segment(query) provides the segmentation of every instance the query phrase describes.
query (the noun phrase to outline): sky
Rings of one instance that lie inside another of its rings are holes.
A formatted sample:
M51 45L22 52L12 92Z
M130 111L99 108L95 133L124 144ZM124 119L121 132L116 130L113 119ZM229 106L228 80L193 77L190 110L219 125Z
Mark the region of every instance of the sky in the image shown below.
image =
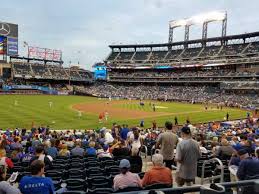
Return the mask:
M168 41L168 29L169 21L186 18L199 14L217 10L222 11L227 11L228 15L228 23L227 34L229 35L241 33L259 31L259 14L258 10L259 4L259 0L251 0L247 1L241 0L14 0L10 1L2 1L0 7L0 21L4 22L15 23L19 24L19 53L22 57L27 55L27 50L23 45L24 40L31 46L63 50L63 56L64 66L67 66L70 60L74 64L80 63L80 67L91 70L92 65L96 62L102 62L108 56L111 51L108 45L113 44L123 44L164 43ZM221 23L217 22L214 24L209 24L208 37L220 36L221 32ZM201 37L202 26L192 26L190 29L190 39L196 39ZM183 40L183 36L184 28L176 29L174 41Z

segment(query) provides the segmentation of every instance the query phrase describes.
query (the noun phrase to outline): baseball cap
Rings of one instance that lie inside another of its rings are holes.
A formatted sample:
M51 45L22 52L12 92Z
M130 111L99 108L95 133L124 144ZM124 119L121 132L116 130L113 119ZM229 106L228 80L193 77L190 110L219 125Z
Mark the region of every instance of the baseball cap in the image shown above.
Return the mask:
M119 168L125 168L129 169L130 168L130 164L129 160L125 159L123 159L120 161Z
M188 127L184 127L181 129L181 133L182 132L186 134L190 134L191 132L190 128Z

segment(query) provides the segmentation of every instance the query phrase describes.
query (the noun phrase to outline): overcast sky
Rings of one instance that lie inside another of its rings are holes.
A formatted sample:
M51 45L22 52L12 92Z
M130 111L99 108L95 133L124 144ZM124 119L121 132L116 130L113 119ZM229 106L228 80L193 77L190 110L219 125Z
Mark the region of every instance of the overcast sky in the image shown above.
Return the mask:
M202 13L217 10L226 10L228 13L228 25L227 34L235 34L255 31L259 31L259 0L151 0L12 0L1 2L0 11L0 21L15 23L19 24L19 51L20 55L25 55L26 50L23 46L24 41L28 42L30 46L35 46L47 48L60 49L63 51L63 59L66 66L70 60L74 63L80 62L81 66L89 70L95 62L103 61L108 55L110 51L108 44L121 43L163 43L168 41L168 24L169 20L187 18ZM220 23L209 25L208 37L220 36ZM191 27L191 31L190 39L201 38L201 26ZM177 29L175 35L175 40L183 40L183 29Z

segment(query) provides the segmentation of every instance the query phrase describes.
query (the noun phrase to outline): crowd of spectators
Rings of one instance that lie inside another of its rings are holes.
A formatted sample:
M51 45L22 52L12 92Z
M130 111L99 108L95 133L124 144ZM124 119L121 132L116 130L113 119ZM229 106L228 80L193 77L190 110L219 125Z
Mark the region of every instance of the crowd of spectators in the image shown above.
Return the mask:
M41 64L35 63L37 64L31 63L25 63L13 62L13 69L14 77L22 77L24 76L28 78L34 77L44 79L65 80L69 80L69 79L77 81L86 81L90 79L92 79L92 74L88 71L76 68L65 68L59 65L47 65Z
M254 72L236 72L232 69L221 69L201 70L197 71L193 69L188 70L184 69L186 70L168 71L112 71L108 74L110 79L115 78L129 78L133 79L142 78L161 78L165 79L172 78L181 78L188 77L186 78L195 77L231 77L250 76L254 76L257 74Z
M137 99L149 99L156 100L179 101L183 101L193 103L209 103L222 104L226 106L237 107L250 107L258 104L258 98L256 94L251 95L247 94L230 94L221 92L219 89L211 87L201 86L165 86L159 85L155 86L141 85L130 85L114 84L100 83L102 84L95 83L97 84L87 87L77 87L76 91L83 93L100 97L108 98Z
M111 129L103 128L96 130L89 130L81 131L73 130L53 131L46 127L33 128L29 131L25 129L1 130L0 138L0 192L9 194L24 193L54 193L55 189L58 193L71 189L68 187L59 187L62 181L69 183L68 179L60 177L59 183L53 181L58 179L55 173L51 175L53 169L57 174L66 163L70 167L68 177L84 177L84 172L81 167L87 166L86 172L99 168L98 165L106 164L105 161L110 161L114 166L105 169L105 171L112 169L117 169L110 179L113 180L106 186L115 191L125 191L125 189L133 189L149 188L157 184L161 187L171 187L175 182L180 187L186 185L190 185L196 182L196 178L199 177L199 161L202 160L217 157L226 163L225 166L227 173L232 175L239 180L249 180L259 177L259 161L258 157L259 151L259 135L258 120L248 116L247 119L236 122L222 123L209 123L195 126L188 120L183 127L176 125L175 128L170 120L166 122L164 128L158 128L154 126L148 129L136 127L129 128L125 125L121 126L114 123ZM153 166L146 170L143 167L144 161L140 154L144 147L151 153ZM9 174L17 171L20 173L18 188L12 185L15 181ZM100 170L92 177L88 177L85 181L91 181L96 174L102 177L107 176ZM82 172L75 175L71 175L75 172ZM172 168L174 173L175 181L172 175ZM92 162L94 166L89 166ZM149 146L152 141L154 143ZM79 163L85 161L85 163Z
M259 51L258 41L250 44L249 43L243 44L234 44L222 46L223 45L213 45L204 47L188 48L185 49L177 47L171 50L161 51L154 51L156 50L150 51L131 51L113 52L108 56L107 61L111 63L117 63L115 62L126 63L138 63L142 62L149 63L155 63L159 62L162 63L166 63L174 61L184 61L188 60L191 61L194 59L198 60L211 59L225 59L231 57L239 58L246 56L251 56L251 54L257 54Z

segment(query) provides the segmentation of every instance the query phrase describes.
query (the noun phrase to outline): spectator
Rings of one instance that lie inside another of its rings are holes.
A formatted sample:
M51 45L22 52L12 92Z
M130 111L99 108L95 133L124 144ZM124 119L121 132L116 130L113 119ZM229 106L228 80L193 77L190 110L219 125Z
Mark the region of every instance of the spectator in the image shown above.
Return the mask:
M231 157L234 151L233 147L230 144L226 139L222 139L221 142L221 146L219 146L219 147L216 151L216 157L217 157L222 160L229 160Z
M4 149L0 149L0 165L2 165L10 169L11 167L12 169L14 165L13 164L13 163L10 158L6 157L6 151Z
M41 141L39 139L39 135L38 134L36 135L35 136L32 141L32 147L37 148L35 147L39 147L37 146L41 144Z
M89 155L96 155L97 154L97 150L95 148L95 142L94 141L90 141L89 144L89 148L86 149L86 154Z
M199 142L200 150L201 153L204 154L208 154L208 150L206 148L206 144L204 140L203 140Z
M53 160L51 156L47 155L44 154L44 147L41 145L37 146L36 149L35 156L31 159L30 163L31 163L35 160L38 160L43 161L46 167L52 167L52 162Z
M128 156L130 155L130 151L128 147L126 146L125 141L121 140L122 141L119 141L112 146L111 149L112 153L114 157L123 157Z
M106 128L104 126L100 131L101 135L104 139L104 144L109 144L113 143L114 139L111 134L112 133L108 132Z
M108 158L112 158L112 156L110 152L109 151L109 146L107 145L103 145L103 147L101 151L99 152L98 150L98 158L103 158L107 157Z
M259 160L251 157L247 151L246 149L242 149L238 151L238 155L241 161L240 162L237 173L237 176L239 180L243 180L258 179L259 177Z
M173 127L172 123L167 121L165 124L166 131L160 134L158 137L156 145L157 149L160 145L160 152L163 156L166 167L167 167L170 169L172 169L173 162L174 156L174 150L178 142L178 138L176 134L174 134L172 130L173 128Z
M6 170L7 170L5 166L4 165L0 165L0 194L19 194L21 193L19 189L13 186L7 181L5 181L6 177Z
M133 146L131 147L135 146L133 147L140 149L143 144L143 141L140 135L139 130L138 128L134 128L133 127L132 132L129 137L128 141L129 145Z
M76 147L71 150L71 155L74 156L79 156L83 157L85 153L84 149L82 148L81 147L81 142L79 141L76 142Z
M62 144L61 149L58 154L60 156L69 157L70 155L70 151L68 150L68 146L66 144Z
M190 128L188 127L183 127L181 130L182 141L177 145L176 152L176 161L178 162L177 177L176 181L177 181L178 186L182 186L186 183L187 185L191 185L191 182L195 182L195 178L197 175L197 162L201 155L198 142L192 139L191 134Z
M32 176L24 176L21 180L19 186L20 189L22 193L27 194L34 194L38 193L47 194L54 194L55 189L52 181L50 178L44 177L44 168L45 166L43 161L39 160L36 160L32 162L30 166Z
M143 162L142 164L142 159L139 155L139 151L138 147L133 146L131 150L131 156L129 158L130 163L131 167L131 170L129 170L133 173L138 173L142 172L142 168Z
M171 170L168 168L163 166L163 156L160 154L155 154L154 156L153 154L152 161L154 166L148 171L145 174L143 180L142 178L142 183L143 187L157 183L165 184L166 185L171 186L173 181L172 176Z
M128 187L141 187L141 181L138 175L130 172L130 162L126 159L122 159L119 166L121 173L115 176L113 181L114 183L113 187L115 191L122 189L124 189Z
M46 153L52 157L52 158L56 158L57 154L58 156L58 151L56 147L55 148L56 142L56 140L55 139L51 139L50 142L50 148L49 146L46 150Z
M11 160L14 162L16 162L21 161L19 160L23 157L22 148L18 148L18 146L16 149L12 151L11 156Z
M10 146L11 150L14 150L18 148L22 149L22 145L20 144L19 139L20 138L16 137L14 139L14 144L13 142Z
M127 139L127 135L129 131L128 126L127 125L123 125L122 129L121 130L120 134L121 140L122 138L125 142Z

